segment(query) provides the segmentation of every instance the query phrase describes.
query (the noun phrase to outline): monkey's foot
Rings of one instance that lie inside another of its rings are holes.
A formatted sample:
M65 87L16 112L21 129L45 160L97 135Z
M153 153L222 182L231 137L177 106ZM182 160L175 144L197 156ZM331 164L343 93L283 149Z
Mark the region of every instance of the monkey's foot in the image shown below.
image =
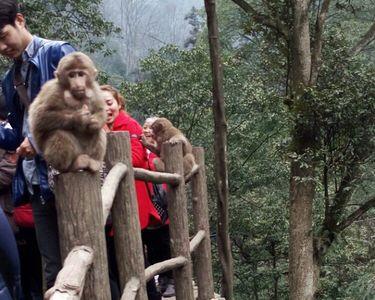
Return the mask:
M93 159L91 159L90 163L89 168L88 170L94 173L99 171L100 170L102 165L101 162Z
M178 144L176 143L181 142L181 138L179 137L175 138L177 137L173 137L171 138L167 141L171 144Z
M85 170L87 170L91 172L95 172L99 171L101 167L101 163L98 161L93 159L89 156L87 154L83 154L78 156L72 166L72 171Z

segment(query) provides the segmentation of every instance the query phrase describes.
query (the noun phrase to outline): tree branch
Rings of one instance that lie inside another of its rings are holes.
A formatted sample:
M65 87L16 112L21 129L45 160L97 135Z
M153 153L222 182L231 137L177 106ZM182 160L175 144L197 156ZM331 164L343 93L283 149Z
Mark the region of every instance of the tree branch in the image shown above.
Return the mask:
M322 57L321 59L322 54L323 34L323 29L325 21L327 17L328 9L329 11L330 0L324 0L316 21L315 28L315 37L314 41L312 45L312 63L310 81L310 85L315 85L319 72L322 62Z
M358 41L356 45L351 49L350 54L353 56L357 55L360 52L368 45L373 41L375 40L375 21L366 33L362 38L362 39Z
M357 220L370 209L375 207L375 196L374 196L368 200L363 204L356 210L352 213L344 220L338 225L338 230L339 232L343 230L349 226L355 221Z
M324 227L323 225L324 230L335 231L337 230L337 225L339 217L341 216L346 203L349 201L352 194L354 190L353 183L358 178L359 174L359 170L358 166L348 166L348 169L346 173L342 178L338 189L336 193L332 202L334 204L330 208L325 218L324 223Z
M287 40L289 39L289 33L288 29L282 22L279 18L275 17L271 18L270 16L263 14L254 9L249 3L244 0L232 0L232 1L245 11L247 14L251 15L256 22L265 26L275 31Z

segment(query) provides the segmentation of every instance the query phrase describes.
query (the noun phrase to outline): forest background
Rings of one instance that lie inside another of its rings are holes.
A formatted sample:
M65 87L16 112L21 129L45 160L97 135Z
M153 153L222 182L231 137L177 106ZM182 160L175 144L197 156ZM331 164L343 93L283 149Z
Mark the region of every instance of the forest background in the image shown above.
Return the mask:
M290 291L288 282L289 260L290 189L292 181L314 185L314 191L311 214L315 273L318 277L316 295L317 299L375 299L375 213L374 156L374 81L375 75L374 44L369 43L357 49L353 48L374 25L375 0L359 0L311 1L309 12L313 40L320 34L315 26L327 1L329 7L322 36L324 40L317 82L304 93L305 100L303 108L291 105L290 72L293 63L284 31L275 29L289 25L292 7L290 0L218 0L217 4L224 80L225 101L228 127L228 160L230 207L230 232L234 263L234 299L287 299ZM216 211L213 166L213 132L211 72L203 1L179 0L89 0L24 0L24 9L31 32L47 38L68 40L79 49L90 53L101 71L100 82L113 84L122 90L127 100L126 108L141 124L147 116L165 116L184 131L193 144L205 147L211 215L213 249L216 254ZM295 128L309 129L308 146L302 154L295 150ZM309 169L312 165L315 171L307 177L290 176L290 163L295 161ZM216 260L215 269L216 284L220 285L219 264ZM9 63L1 60L1 71L5 70ZM280 23L271 23L266 20L276 20Z

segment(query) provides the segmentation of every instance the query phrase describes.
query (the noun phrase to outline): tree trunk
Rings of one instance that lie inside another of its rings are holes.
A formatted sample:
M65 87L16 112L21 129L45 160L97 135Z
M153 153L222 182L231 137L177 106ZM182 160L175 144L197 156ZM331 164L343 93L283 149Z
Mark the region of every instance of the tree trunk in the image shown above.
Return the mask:
M290 191L289 238L289 277L290 299L300 300L313 299L314 289L313 246L312 223L312 208L315 190L314 179L314 166L310 158L307 150L312 149L314 141L314 133L307 105L304 101L304 92L310 81L311 67L311 57L309 23L308 12L310 0L292 0L293 10L293 23L290 47L292 60L291 71L292 78L291 89L296 118L294 130L292 134L293 151L299 156L291 162ZM302 166L301 160L307 162L308 166Z
M134 181L133 168L131 164L131 149L129 136L129 132L111 132L107 134L107 150L105 159L107 167L111 168L118 162L124 163L127 167L127 172L126 176L121 182L113 203L112 212L112 216L114 231L115 251L121 289L122 293L127 283L134 278L138 279L140 287L135 299L139 300L143 300L147 299L145 275L144 274L144 266L143 247L141 237L141 231L138 214L138 205L137 201Z
M314 272L314 279L313 284L314 298L316 298L318 289L320 274L321 266L318 262L314 260L314 264L313 268Z
M215 0L205 0L205 7L207 15L207 22L212 71L213 85L213 109L215 129L215 142L214 146L215 152L215 178L217 195L218 223L218 248L222 271L222 294L226 300L233 300L233 265L229 232L228 199L229 194L228 187L227 152L227 125L225 117L225 111L223 89L222 80L223 74L219 50L220 49L218 35L218 25L215 6Z
M299 161L293 161L291 168L290 193L289 236L289 277L290 299L300 300L301 299L313 299L314 292L313 289L313 249L312 226L312 203L315 188L312 180L313 172L312 167L302 169Z
M72 173L63 173L57 176L55 186L56 204L56 208L58 216L58 221L61 255L64 259L75 246L85 245L91 247L94 251L94 255L93 264L86 277L86 281L82 299L91 299L106 300L110 299L110 294L105 237L103 225L103 212L101 200L99 173L92 174L86 171Z
M172 257L176 257L181 256L187 258L187 263L180 268L173 270L174 280L175 280L176 300L193 300L194 298L192 279L192 274L189 241L189 231L187 205L187 200L185 192L185 182L183 177L178 186L169 186L167 190L168 208L170 222L169 231L170 229L171 252ZM182 148L181 143L176 144L164 143L162 146L162 150L165 155L165 172L172 173L183 175Z

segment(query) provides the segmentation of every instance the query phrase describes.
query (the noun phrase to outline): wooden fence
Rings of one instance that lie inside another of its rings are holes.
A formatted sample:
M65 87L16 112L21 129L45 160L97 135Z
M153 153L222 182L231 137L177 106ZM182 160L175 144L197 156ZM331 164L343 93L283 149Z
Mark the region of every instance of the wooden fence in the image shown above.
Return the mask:
M214 299L212 268L206 181L204 162L204 152L202 148L193 148L198 166L185 179L183 173L181 144L163 144L166 155L166 173L161 173L132 167L131 160L130 140L128 132L115 132L107 134L108 142L105 163L110 170L101 189L99 174L91 174L85 171L74 173L66 173L58 175L55 181L56 205L58 215L61 255L65 258L64 265L58 276L54 287L47 291L45 295L46 299L59 300L91 299L111 300L108 275L107 256L104 232L104 225L110 210L113 222L115 245L120 284L123 291L121 300L147 300L146 283L156 275L172 269L173 271L177 300L193 300L192 270L193 266L198 289L198 300ZM172 259L152 265L145 269L134 179L157 183L165 183L169 186L167 190L171 253ZM190 242L185 182L191 183L194 227L195 235ZM192 264L191 252L195 256Z

